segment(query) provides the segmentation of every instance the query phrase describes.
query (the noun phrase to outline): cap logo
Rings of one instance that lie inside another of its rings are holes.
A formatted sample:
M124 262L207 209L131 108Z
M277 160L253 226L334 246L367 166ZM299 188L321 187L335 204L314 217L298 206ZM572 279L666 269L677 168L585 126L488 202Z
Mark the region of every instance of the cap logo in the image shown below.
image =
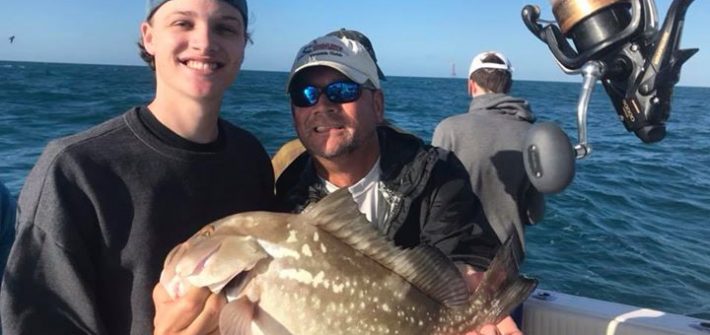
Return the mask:
M367 81L370 80L376 88L380 88L376 63L372 59L365 49L359 42L345 38L340 38L333 36L323 36L311 41L303 46L298 52L290 73L287 85L287 91L290 86L291 81L296 73L307 67L316 66L322 66L329 67L340 72L348 78L356 83L363 84Z
M315 57L318 56L329 54L334 56L343 57L343 46L331 43L314 43L304 47L299 55L299 59L305 56Z

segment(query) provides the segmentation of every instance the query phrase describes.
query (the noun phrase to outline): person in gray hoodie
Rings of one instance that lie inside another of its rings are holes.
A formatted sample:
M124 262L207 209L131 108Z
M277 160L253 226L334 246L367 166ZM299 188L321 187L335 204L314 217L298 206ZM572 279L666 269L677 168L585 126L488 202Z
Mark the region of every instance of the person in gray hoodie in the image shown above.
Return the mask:
M517 266L523 261L525 244L524 235L524 225L536 223L542 219L545 207L544 196L533 187L525 172L522 153L524 135L536 120L526 100L508 95L512 85L512 65L505 56L497 52L485 52L474 57L469 70L468 91L473 98L468 113L452 116L445 119L436 127L433 135L432 144L455 153L469 172L474 191L481 201L486 216L501 242L505 242L510 237L517 243L512 243Z

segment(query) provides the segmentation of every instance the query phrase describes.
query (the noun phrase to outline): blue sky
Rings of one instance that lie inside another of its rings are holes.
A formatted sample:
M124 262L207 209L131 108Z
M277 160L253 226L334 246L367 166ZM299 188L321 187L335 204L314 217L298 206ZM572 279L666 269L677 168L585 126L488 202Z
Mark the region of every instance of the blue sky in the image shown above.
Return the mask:
M519 13L525 4L539 4L544 18L553 18L548 0L413 0L407 1L367 0L345 1L305 0L250 0L250 27L255 44L248 46L244 69L258 70L287 71L298 48L312 38L342 27L360 30L369 36L373 42L381 67L386 75L403 76L448 77L455 63L457 76L464 77L472 56L483 50L496 49L508 55L516 70L515 79L555 81L580 81L578 77L563 74L554 62L548 49L524 27ZM2 0L0 11L0 60L37 61L76 63L141 65L135 46L138 39L138 27L145 14L145 1L49 0ZM708 36L710 17L710 0L697 0L691 6L687 16L681 46L685 48L696 47L702 49L682 68L681 85L710 87L710 40ZM659 14L663 19L671 0L657 0ZM7 37L17 35L14 45L9 43Z

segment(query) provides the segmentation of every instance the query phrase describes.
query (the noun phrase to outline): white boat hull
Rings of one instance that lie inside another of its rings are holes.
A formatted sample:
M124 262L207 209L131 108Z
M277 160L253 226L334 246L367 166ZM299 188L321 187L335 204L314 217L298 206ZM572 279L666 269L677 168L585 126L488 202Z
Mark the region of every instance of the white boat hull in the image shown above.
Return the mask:
M676 335L710 335L710 321L638 307L581 297L555 292L540 290L536 290L530 298L524 303L522 329L525 335Z

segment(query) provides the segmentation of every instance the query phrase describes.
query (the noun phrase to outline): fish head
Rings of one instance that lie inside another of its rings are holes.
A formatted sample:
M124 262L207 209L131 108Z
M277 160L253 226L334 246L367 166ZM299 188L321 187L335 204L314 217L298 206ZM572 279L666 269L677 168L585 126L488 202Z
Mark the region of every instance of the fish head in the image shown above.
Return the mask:
M252 270L258 262L270 259L268 253L259 245L258 238L248 233L250 229L256 229L254 218L248 215L235 215L204 227L189 239L175 247L167 256L161 276L160 281L173 299L183 296L190 287L207 287L213 292L219 292L236 277L241 273Z

